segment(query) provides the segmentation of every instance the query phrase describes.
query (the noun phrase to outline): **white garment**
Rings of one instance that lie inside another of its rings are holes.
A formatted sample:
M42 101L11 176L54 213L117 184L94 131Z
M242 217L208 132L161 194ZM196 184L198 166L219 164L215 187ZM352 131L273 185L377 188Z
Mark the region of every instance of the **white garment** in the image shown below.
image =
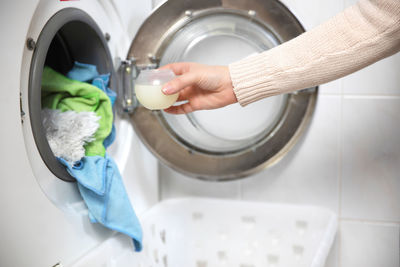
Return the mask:
M99 127L99 122L100 117L93 112L82 112L78 113L74 111L61 112L61 110L45 109L41 112L43 126L45 130L47 140L54 155L62 158L72 165L74 162L78 161L85 156L85 150L84 145L94 140L94 135Z

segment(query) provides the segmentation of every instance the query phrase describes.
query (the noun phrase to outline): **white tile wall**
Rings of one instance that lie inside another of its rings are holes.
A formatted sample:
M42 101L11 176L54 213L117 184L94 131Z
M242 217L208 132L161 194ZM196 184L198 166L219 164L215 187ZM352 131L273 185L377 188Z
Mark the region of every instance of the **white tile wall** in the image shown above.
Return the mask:
M328 95L341 95L342 93L342 80L344 79L338 79L319 86L319 94Z
M370 98L344 97L343 104L343 120L342 124L343 130L342 195L341 201L342 207L342 216L348 218L377 220L400 221L400 98L380 98L376 97Z
M153 0L151 1L152 3L152 7L154 8L158 6L167 1L168 0Z
M160 179L161 189L160 195L161 199L165 199L177 197L198 196L219 198L240 199L240 181L225 182L221 183L215 182L207 182L200 180L189 178L163 165L159 165L159 175Z
M119 15L122 25L127 29L128 37L132 42L137 31L143 22L149 15L152 9L152 1L148 0L147 1L137 0L112 0L112 4L116 9Z
M289 154L284 157L277 165L242 181L242 193L243 199L250 200L281 202L290 203L313 204L324 206L338 212L338 186L339 135L341 99L340 96L320 96L318 100L313 120L308 130L302 139Z
M348 76L342 79L343 85L343 93L350 95L400 95L400 75L399 71L400 61L400 53L382 60L366 68Z
M315 27L332 17L344 9L344 2L339 0L291 0L281 0L289 9L299 20L305 28L307 30Z
M357 0L344 0L344 6L347 7L351 5L353 5L357 3L359 1Z
M337 235L335 239L334 243L328 256L325 265L325 267L338 267L339 265L338 260L339 262L339 236Z
M399 224L384 223L377 223L349 221L342 221L341 225L340 266L385 267L396 267L400 266L399 255L399 239L400 229Z
M248 199L259 201L301 203L325 206L337 212L340 220L340 229L333 248L328 258L327 267L366 267L379 266L392 267L399 266L400 192L400 53L342 79L321 86L318 102L314 118L307 133L296 146L279 164L240 182L218 184L192 180L164 167L160 169L161 189L161 198L167 198L190 195ZM282 0L291 9L308 30L357 1L352 0Z

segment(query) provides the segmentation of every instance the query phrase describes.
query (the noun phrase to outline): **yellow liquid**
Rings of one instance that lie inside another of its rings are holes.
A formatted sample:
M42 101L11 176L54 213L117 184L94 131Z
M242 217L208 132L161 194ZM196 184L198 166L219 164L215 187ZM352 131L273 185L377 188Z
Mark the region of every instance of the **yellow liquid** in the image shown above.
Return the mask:
M138 100L142 105L148 109L154 110L165 109L171 106L175 103L178 98L179 93L171 95L165 95L162 91L162 85L145 85L135 84L135 90L136 96Z

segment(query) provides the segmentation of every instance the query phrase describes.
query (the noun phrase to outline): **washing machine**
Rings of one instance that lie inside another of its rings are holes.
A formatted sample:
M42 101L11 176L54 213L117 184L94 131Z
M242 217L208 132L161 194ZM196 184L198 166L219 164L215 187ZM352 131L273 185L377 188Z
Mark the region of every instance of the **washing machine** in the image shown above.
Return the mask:
M272 48L301 34L305 30L294 15L281 3L275 0L262 1L258 0L241 1L235 0L169 0L150 10L151 2L104 0L68 1L33 0L29 1L2 1L0 11L2 41L1 50L1 73L2 89L0 94L2 167L1 171L0 202L2 213L0 227L2 240L0 246L0 266L73 266L79 259L105 242L115 237L115 233L89 221L87 208L79 194L74 180L55 158L46 139L41 120L41 78L45 64L64 74L72 67L74 61L95 64L100 73L111 73L111 87L118 95L115 112L116 140L108 150L119 166L129 197L139 217L158 202L158 164L164 164L191 178L217 182L243 178L274 164L288 152L305 131L312 116L317 96L317 88L308 88L295 93L268 98L243 108L236 104L218 110L197 112L185 115L171 115L164 112L147 110L137 102L134 92L135 79L141 70L157 68L171 62L186 61L225 65L250 55ZM116 240L115 251L124 249L133 255L133 248L126 249L127 244ZM105 255L104 251L97 255Z

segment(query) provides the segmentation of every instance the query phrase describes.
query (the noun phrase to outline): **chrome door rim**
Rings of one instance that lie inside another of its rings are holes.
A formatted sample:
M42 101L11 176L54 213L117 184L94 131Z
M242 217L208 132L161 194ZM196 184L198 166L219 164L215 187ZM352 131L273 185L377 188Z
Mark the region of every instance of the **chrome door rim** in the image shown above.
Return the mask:
M166 123L160 111L151 111L139 106L130 117L134 127L140 138L161 162L188 176L206 180L218 181L238 179L252 174L279 161L295 144L306 128L312 116L317 96L317 88L314 87L288 95L286 108L280 120L271 132L251 147L238 151L232 151L228 153L213 153L199 149L187 142L183 142ZM223 1L169 0L152 13L139 30L129 50L128 58L133 57L137 60L138 65L147 65L160 59L169 42L180 29L200 18L218 13L232 14L246 18L265 27L274 34L280 42L286 42L305 31L292 13L278 1L237 1L233 0ZM162 36L157 39L153 36Z

